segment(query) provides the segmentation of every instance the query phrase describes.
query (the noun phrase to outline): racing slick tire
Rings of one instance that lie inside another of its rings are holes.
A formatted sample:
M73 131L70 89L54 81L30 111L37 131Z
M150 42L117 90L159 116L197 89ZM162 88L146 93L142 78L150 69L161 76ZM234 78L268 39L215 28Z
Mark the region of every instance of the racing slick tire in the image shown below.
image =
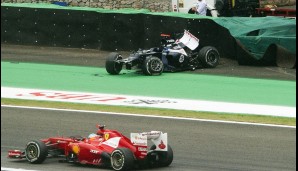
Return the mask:
M156 153L158 156L157 166L160 167L166 167L170 165L172 163L173 159L173 151L170 145L168 145L168 150L166 151L156 151ZM154 146L151 146L150 150L154 150L156 149L156 145L152 145Z
M127 171L133 169L134 165L134 160L135 162L134 156L131 150L127 148L117 148L112 152L111 157L111 165L114 170L119 171Z
M47 147L44 142L37 140L32 140L27 143L25 150L25 154L26 158L30 163L35 164L39 164L43 162L46 158L48 154L48 150Z
M114 75L118 75L122 69L122 63L115 62L117 61L115 60L121 60L122 58L120 54L113 52L111 53L110 53L106 59L106 63L105 64L106 70L109 74Z
M201 49L200 50L198 55L200 60L202 63L204 67L211 68L215 68L219 63L220 56L218 50L214 47L210 46L206 46Z
M162 60L160 58L153 56L148 56L145 60L143 64L143 68L142 69L144 74L147 75L151 76L154 75L161 75L163 71L164 67Z

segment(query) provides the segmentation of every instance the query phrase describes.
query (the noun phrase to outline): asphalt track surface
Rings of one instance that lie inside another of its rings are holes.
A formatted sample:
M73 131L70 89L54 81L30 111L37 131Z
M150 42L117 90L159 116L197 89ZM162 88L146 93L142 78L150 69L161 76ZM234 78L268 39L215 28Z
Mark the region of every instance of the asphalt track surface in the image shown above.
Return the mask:
M78 135L86 136L96 130L96 123L106 124L107 128L120 130L128 137L130 132L139 132L155 130L160 130L168 133L169 144L172 146L174 153L174 160L170 167L155 169L157 171L238 171L246 171L250 170L261 171L292 171L296 170L296 129L292 128L283 128L263 126L219 123L185 120L179 120L160 118L155 118L92 113L75 112L67 111L53 111L34 109L9 108L1 106L1 167L10 168L20 168L24 169L49 171L58 170L70 171L89 170L109 170L111 169L86 166L79 166L67 163L60 163L55 159L46 160L42 165L29 164L24 160L16 160L6 159L8 149L23 149L27 141L34 139L45 138L50 136L61 135L65 136Z

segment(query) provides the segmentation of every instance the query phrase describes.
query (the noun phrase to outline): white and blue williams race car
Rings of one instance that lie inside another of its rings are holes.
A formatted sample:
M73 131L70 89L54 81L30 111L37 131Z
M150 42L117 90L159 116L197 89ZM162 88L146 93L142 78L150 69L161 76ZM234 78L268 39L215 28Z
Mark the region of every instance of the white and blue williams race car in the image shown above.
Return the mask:
M211 46L199 47L199 39L189 32L185 30L181 38L175 38L168 34L161 34L162 39L160 47L154 47L146 50L140 49L130 54L129 57L125 58L120 54L116 52L110 53L106 60L105 66L108 73L112 75L118 75L121 71L124 65L127 70L135 68L140 69L144 75L160 75L164 72L173 72L190 70L194 71L198 68L215 68L219 63L220 55L218 51L215 47ZM179 37L178 33L175 37Z

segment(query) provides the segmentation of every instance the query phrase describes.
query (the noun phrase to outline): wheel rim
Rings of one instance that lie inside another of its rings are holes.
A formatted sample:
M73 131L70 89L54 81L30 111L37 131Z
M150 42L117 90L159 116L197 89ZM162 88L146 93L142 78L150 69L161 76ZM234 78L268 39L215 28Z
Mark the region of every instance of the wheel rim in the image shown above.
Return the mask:
M26 150L26 152L28 159L33 159L38 157L38 148L34 145L29 145Z
M217 61L217 53L213 51L211 51L208 53L207 60L206 62L211 63L216 63Z
M116 168L121 168L123 165L124 159L122 155L118 153L115 153L112 157L113 166Z
M116 72L117 70L117 72L121 70L122 66L122 64L117 62L115 62L114 68ZM118 55L115 60L116 61L120 60L123 58L119 55Z
M161 65L160 61L156 60L153 60L151 64L151 69L154 71L158 72L162 70L162 63Z

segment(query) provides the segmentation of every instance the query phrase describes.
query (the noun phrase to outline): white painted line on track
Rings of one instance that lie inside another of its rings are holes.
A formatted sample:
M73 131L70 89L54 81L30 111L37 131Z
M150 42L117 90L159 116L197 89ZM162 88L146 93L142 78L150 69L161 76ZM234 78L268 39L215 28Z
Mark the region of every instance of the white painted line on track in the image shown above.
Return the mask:
M249 125L262 126L275 127L288 128L292 128L296 129L296 126L279 125L269 124L252 123L248 122L242 122L230 121L214 120L204 119L188 118L180 117L162 116L153 115L135 114L126 113L110 112L91 111L86 110L82 110L66 109L51 108L35 107L22 106L6 105L1 105L1 107L17 108L32 109L44 110L63 111L78 112L87 113L91 113L109 115L120 115L140 117L160 118L168 119L183 120L197 121L206 122L223 123L234 124Z
M296 118L296 107L281 106L250 104L237 103L195 100L182 99L139 96L119 95L105 94L97 93L75 92L52 90L27 89L21 88L1 87L1 98L13 98L31 100L55 101L62 102L82 103L91 104L98 104L109 105L122 106L145 107L152 108L171 109L180 110L203 111L211 112L228 113L242 114L261 115L273 116L288 117L292 117Z

